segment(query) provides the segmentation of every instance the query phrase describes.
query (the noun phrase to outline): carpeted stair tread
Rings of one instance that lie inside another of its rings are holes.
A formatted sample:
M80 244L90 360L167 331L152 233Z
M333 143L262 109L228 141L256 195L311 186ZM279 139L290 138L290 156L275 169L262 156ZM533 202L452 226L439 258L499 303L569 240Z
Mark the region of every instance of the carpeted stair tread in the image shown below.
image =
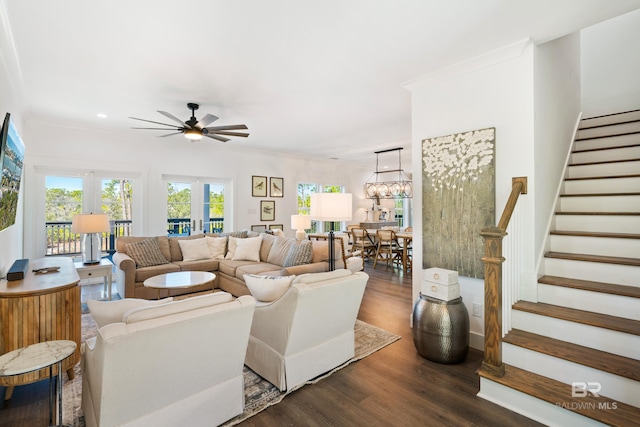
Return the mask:
M598 216L596 215L605 216L640 216L640 212L583 212L575 211L571 212L565 211L558 211L554 213L557 215L583 215Z
M512 309L527 312L535 314L587 325L640 336L640 321L608 315L549 304L543 303L534 303L526 301L519 301L512 305Z
M567 260L582 261L602 263L635 266L640 266L640 259L636 258L618 257L598 255L558 252L550 251L545 254L546 258L564 259Z
M623 377L631 379L635 381L640 381L640 360L630 358L563 341L548 337L516 329L512 329L504 338L504 342L517 346L589 367Z
M559 196L560 198L565 197L590 197L613 196L636 196L640 195L640 192L628 192L624 193L587 193L567 194L563 194Z
M616 149L631 148L640 146L640 144L636 143L628 143L630 144L616 145L618 146L603 147L584 149L575 149L571 152L573 153L582 153L600 151Z
M566 166L572 167L570 166L587 166L591 165L608 164L615 164L620 163L635 162L640 161L640 159L636 158L632 158L630 159L614 160L598 161L592 162L570 163Z
M635 178L640 177L640 174L628 174L624 175L620 175L600 176L574 177L570 177L564 178L564 181L578 181L587 180L610 179L616 179Z
M545 275L538 279L538 283L577 289L623 296L635 298L640 298L640 287L633 286L629 286L607 283L561 277Z
M593 136L589 137L576 138L575 141L582 141L598 139L608 138L620 136L635 135L639 135L640 137L640 132L636 131L629 131L625 132L616 132L604 135Z
M505 373L501 378L483 370L478 370L479 375L494 382L532 396L551 404L560 406L565 409L614 427L625 427L636 425L640 417L640 408L616 401L601 395L597 398L589 394L583 397L572 397L572 389L570 385L505 364Z
M584 237L591 237L612 238L635 239L640 239L640 234L630 233L617 233L607 232L575 231L559 230L550 231L551 235L577 236Z

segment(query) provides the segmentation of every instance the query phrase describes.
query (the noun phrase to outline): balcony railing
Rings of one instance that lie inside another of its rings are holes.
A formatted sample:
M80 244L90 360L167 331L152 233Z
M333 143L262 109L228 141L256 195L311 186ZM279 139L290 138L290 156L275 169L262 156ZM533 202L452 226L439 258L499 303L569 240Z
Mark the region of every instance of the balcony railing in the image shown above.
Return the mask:
M46 256L59 255L77 255L81 254L81 244L80 235L71 232L71 221L45 222L47 243ZM130 236L132 228L131 226L132 220L113 220L111 223L111 228L110 232L102 233L102 251L112 255L115 251L115 239L120 236ZM191 234L191 220L188 218L174 218L168 219L167 226L167 233L171 236L187 235ZM212 233L220 232L223 230L224 218L212 218L205 225L205 232Z

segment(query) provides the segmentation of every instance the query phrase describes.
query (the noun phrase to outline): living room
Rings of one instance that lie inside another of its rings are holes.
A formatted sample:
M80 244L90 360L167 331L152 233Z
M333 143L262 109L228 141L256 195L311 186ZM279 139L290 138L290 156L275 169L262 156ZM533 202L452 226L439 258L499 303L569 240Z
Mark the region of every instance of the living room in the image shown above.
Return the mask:
M420 194L421 142L423 138L485 127L489 124L498 128L498 141L509 141L497 152L496 213L502 212L513 176L530 176L530 199L524 199L525 220L536 224L527 231L523 274L529 282L534 279L549 212L553 203L565 151L554 142L561 139L566 144L579 112L592 115L638 108L631 103L638 98L632 78L618 78L617 83L626 87L627 93L606 105L607 98L594 96L598 78L583 71L581 88L568 84L580 63L580 48L583 62L596 56L584 37L580 41L573 31L637 8L637 2L624 2L614 7L603 2L596 7L609 13L592 22L575 22L565 38L543 47L535 40L518 44L522 39L504 40L493 49L477 52L414 73L395 83L405 94L406 109L412 113L402 121L403 131L398 134L382 129L361 129L359 135L344 134L334 139L331 146L346 147L343 158L327 149L325 156L306 157L300 147L308 145L322 146L322 141L314 138L310 144L300 133L289 145L267 151L258 148L262 142L258 118L241 115L241 106L224 108L216 104L216 95L225 96L224 88L206 96L210 104L203 103L201 112L221 116L221 124L246 122L252 133L246 141L233 140L224 144L213 141L191 144L180 137L156 138L157 133L129 128L139 125L125 116L132 116L155 120L160 118L156 110L167 110L180 117L187 116L186 103L202 98L199 87L172 97L171 105L144 102L144 108L127 98L127 113L117 119L126 125L114 129L93 117L100 110L97 102L86 107L91 126L70 121L67 117L47 117L31 105L27 96L39 87L21 87L21 63L10 55L16 48L6 29L1 38L4 65L0 78L1 100L2 111L12 113L27 147L22 203L19 208L16 224L0 233L0 271L4 274L16 259L44 256L41 230L33 224L44 224L43 177L52 174L72 174L86 178L120 175L135 182L139 217L134 222L134 235L158 235L166 232L166 217L157 213L166 211L165 180L177 177L214 178L226 183L232 214L224 221L229 230L246 228L259 223L258 202L250 193L252 176L283 177L285 197L276 200L275 224L284 224L285 233L292 237L295 231L288 228L290 215L297 209L296 187L299 182L341 186L354 195L354 222L364 220L367 204L360 189L375 167L374 150L403 145L411 160L403 162L415 174L416 194L413 200L413 227L420 230L422 198ZM301 121L306 124L310 135L321 133L316 127L331 127L333 123L314 118L316 110L337 108L339 100L330 105L302 104L298 115L287 115L280 120L281 138L288 141L286 124ZM469 279L462 283L465 302L482 301L482 282ZM479 319L471 326L475 348L482 348L483 323ZM540 64L550 67L558 76L551 86L540 80ZM150 63L148 74L163 73L163 63L175 60L168 54ZM78 96L71 84L59 97L61 111ZM422 278L422 271L417 268L413 275L413 300L418 295ZM114 90L98 80L91 98L99 99L103 91ZM173 91L171 82L186 76L167 72L166 96ZM11 22L12 6L3 2L3 22ZM263 87L247 76L247 86L252 90L275 90ZM542 126L540 122L553 123L555 113L563 118L560 126ZM422 258L421 236L415 240L415 257ZM348 160L352 147L361 162ZM638 70L630 51L625 60ZM89 70L77 65L79 75L90 74ZM143 85L145 76L137 76L135 85ZM223 62L218 66L233 68L233 61ZM291 98L296 96L295 88L288 88ZM427 80L410 81L426 74ZM370 137L377 132L383 140ZM228 91L238 91L238 87L228 87ZM567 62L558 64L556 56ZM616 69L613 61L604 60Z

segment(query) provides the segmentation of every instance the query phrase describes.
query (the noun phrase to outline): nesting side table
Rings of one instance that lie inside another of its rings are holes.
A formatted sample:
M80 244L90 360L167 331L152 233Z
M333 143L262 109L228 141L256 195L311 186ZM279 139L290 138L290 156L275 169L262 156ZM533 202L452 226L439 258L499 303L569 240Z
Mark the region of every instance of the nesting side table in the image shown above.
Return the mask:
M0 377L8 377L26 374L48 368L49 372L49 423L53 425L54 419L54 411L55 403L57 403L58 426L62 426L62 362L73 354L76 350L77 346L76 342L67 340L54 340L30 345L24 348L20 348L4 354L0 358ZM57 394L53 383L53 366L57 364Z

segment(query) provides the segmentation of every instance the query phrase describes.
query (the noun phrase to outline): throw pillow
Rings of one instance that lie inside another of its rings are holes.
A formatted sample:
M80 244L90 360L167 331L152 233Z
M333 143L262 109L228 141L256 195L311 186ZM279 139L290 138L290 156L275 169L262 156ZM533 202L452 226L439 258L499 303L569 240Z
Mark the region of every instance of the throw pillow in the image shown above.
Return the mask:
M291 247L282 267L285 267L283 268L299 265L307 264L311 263L313 253L312 242L309 240L304 240L300 241L296 241Z
M207 241L209 248L210 254L213 259L224 259L226 253L227 241L227 237L217 237L205 236L205 240Z
M126 252L134 261L137 267L146 267L165 264L170 262L163 256L156 238L150 238L140 241L126 244Z
M235 298L230 294L226 292L217 292L210 294L202 295L180 300L168 302L164 304L152 305L144 307L140 307L132 309L123 314L122 322L129 324L138 322L177 314L212 306L233 301Z
M286 259L289 253L291 247L296 241L295 239L291 239L279 237L276 237L274 241L268 256L267 261L268 263L280 266L283 266Z
M260 262L260 249L262 241L262 236L258 236L258 237L239 239L236 240L236 248L232 260L244 260L251 261Z
M164 304L170 302L174 299L171 297L160 300L149 300L132 298L128 298L112 301L102 301L90 299L86 301L91 316L97 324L98 328L111 323L122 322L124 313L135 308L152 306Z
M245 283L255 299L262 302L271 302L276 300L282 296L289 288L295 276L264 276L249 274L243 275Z
M235 253L235 252L237 245L237 241L240 239L230 236L228 238L227 252L224 258L225 259L232 259Z
M211 253L206 239L202 238L190 240L178 240L178 241L182 254L183 261L193 261L211 258Z

